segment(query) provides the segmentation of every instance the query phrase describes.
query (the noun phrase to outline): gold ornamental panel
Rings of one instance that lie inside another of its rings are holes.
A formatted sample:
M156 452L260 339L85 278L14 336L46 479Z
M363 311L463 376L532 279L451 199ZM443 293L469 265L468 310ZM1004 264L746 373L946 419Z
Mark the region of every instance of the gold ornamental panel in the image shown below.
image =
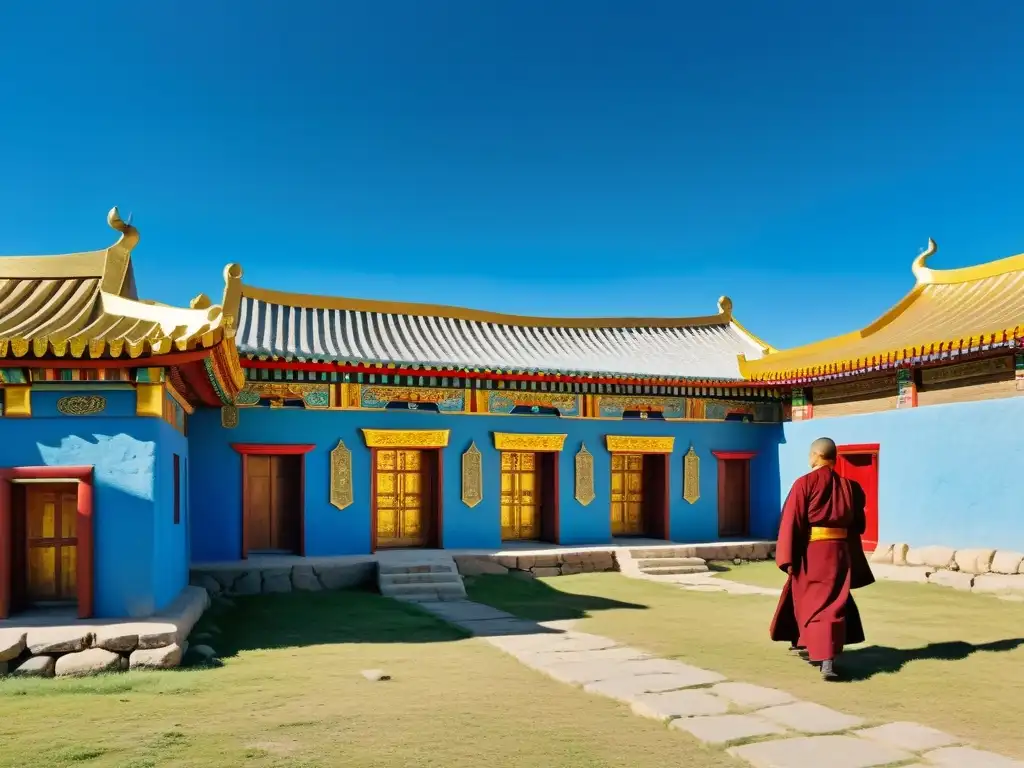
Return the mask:
M103 411L106 406L106 401L104 397L97 395L73 395L59 398L56 405L58 412L65 415L78 416L85 416L97 414Z
M236 428L239 423L239 410L237 406L233 405L226 405L221 407L221 424L223 428L230 429Z
M692 444L684 458L684 489L683 498L690 504L694 504L700 498L699 479L699 467L700 461Z
M474 507L482 501L483 491L482 464L482 456L473 441L469 447L462 456L462 501L468 507Z
M618 435L606 435L607 450L613 453L628 453L657 454L672 453L674 446L674 437L622 436Z
M339 439L339 444L330 452L330 503L339 510L343 510L352 504L354 500L352 472L352 457L351 452L345 445L343 441Z
M583 507L588 505L596 498L594 475L594 458L583 442L575 458L575 498Z
M368 448L414 448L427 449L448 447L450 430L401 430L371 429L363 428L362 431Z
M538 434L493 432L495 449L503 451L561 452L568 434Z

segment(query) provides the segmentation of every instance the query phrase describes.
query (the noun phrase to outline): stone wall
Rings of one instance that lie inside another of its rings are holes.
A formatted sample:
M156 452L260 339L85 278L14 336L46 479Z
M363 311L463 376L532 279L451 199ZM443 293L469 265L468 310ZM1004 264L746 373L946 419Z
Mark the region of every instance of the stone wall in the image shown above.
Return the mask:
M594 572L618 571L618 567L613 550L602 551L560 552L524 555L457 555L453 557L460 574L464 576L471 576L485 574L511 574L527 578L538 577L546 577Z
M250 595L304 591L338 590L371 584L376 576L376 563L371 561L351 563L306 564L287 567L274 567L260 568L242 563L229 568L214 568L203 570L192 570L189 582L195 586L204 588L211 596L222 595Z
M206 590L187 586L169 608L152 618L131 622L113 621L106 625L96 623L41 627L0 627L0 674L25 677L77 676L131 669L171 668L179 666L188 646L186 638L211 602Z
M911 547L904 543L890 544L880 543L869 559L876 576L886 579L934 584L966 591L994 594L1002 597L1024 601L1024 553L1014 551L972 548L958 549L940 546Z

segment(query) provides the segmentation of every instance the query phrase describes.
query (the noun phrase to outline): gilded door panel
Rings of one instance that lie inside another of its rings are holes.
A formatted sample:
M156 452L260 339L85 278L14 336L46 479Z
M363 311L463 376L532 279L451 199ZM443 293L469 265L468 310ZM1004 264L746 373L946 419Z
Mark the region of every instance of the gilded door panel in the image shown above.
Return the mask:
M540 537L540 506L537 457L535 453L503 451L501 455L502 466L501 477L501 524L503 540L532 540Z
M72 485L65 486L35 485L26 489L26 519L27 555L26 591L29 602L74 600L76 596L77 574L77 488Z
M429 506L429 487L423 475L425 465L421 450L378 450L376 462L376 508L377 522L376 531L378 548L409 547L421 547L426 545L428 536L428 522L426 518Z
M643 514L644 491L643 480L643 456L638 454L621 454L617 453L612 455L611 478L611 527L613 536L640 535L644 533Z

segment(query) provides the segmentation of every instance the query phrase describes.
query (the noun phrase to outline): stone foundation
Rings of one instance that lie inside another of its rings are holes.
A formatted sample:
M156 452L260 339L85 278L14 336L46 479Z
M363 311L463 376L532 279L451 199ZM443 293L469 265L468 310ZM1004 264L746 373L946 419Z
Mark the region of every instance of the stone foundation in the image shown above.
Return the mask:
M869 558L873 570L878 578L934 584L965 591L993 594L1008 599L1024 601L1024 553L1002 550L973 548L957 549L941 546L911 547L905 543L890 544L880 543Z
M179 666L188 644L186 640L193 627L211 603L206 590L189 586L164 610L149 618L138 621L102 623L96 619L57 626L13 626L16 618L8 620L0 627L0 672L19 677L79 676L131 669L171 668Z
M373 583L376 576L376 563L371 561L351 563L318 563L279 567L262 567L241 563L213 568L192 570L190 580L192 585L205 589L211 596L222 595L250 595L307 591L340 590Z
M525 555L498 554L494 555L457 555L453 557L460 574L464 576L487 574L511 574L526 578L555 576L594 572L618 571L618 565L613 551L596 551L588 551L540 553Z

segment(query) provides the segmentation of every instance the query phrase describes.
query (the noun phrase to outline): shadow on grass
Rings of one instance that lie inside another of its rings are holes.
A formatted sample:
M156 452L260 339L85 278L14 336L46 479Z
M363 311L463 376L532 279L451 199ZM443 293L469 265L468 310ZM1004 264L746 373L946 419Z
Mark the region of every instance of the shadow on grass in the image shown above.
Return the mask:
M541 622L582 619L596 611L622 609L647 610L648 606L588 595L581 595L563 592L542 581L499 575L482 575L464 579L469 600L482 603L525 619Z
M841 657L842 673L842 681L847 682L863 681L878 675L898 672L909 662L924 660L951 661L963 660L978 652L1003 652L1015 650L1024 644L1024 638L1013 638L979 644L974 644L963 641L951 641L929 644L918 648L901 649L884 646L870 646L844 652Z
M192 634L192 642L207 642L215 646L220 657L229 658L247 650L293 648L318 645L364 643L424 643L456 641L467 637L467 632L430 615L413 605L389 599L368 591L343 590L319 592L305 592L232 598L232 607L215 607L202 618ZM211 627L216 630L212 637L203 640L203 633L211 634Z

